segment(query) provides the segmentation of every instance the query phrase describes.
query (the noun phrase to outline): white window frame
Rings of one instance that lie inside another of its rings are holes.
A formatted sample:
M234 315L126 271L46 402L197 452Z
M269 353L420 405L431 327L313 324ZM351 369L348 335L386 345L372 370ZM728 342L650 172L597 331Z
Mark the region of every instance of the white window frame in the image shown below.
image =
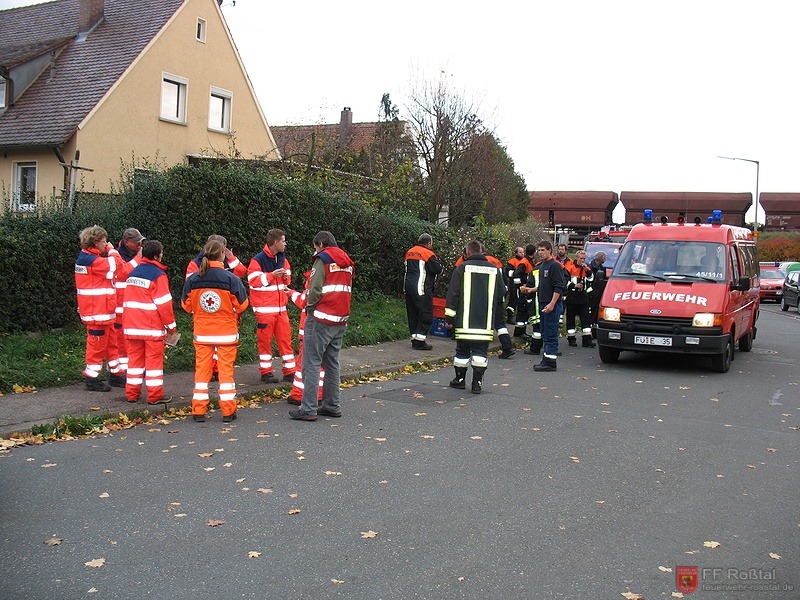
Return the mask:
M15 211L22 212L31 212L35 211L37 194L38 166L35 161L26 161L13 163L13 206ZM33 168L35 174L34 176L35 180L32 199L31 197L32 202L20 203L22 192L21 186L23 181L23 169Z
M189 80L183 77L172 74L162 71L161 96L160 119L166 121L185 125L187 122L187 112L189 85ZM178 92L176 111L166 114L164 108L164 88L165 84L169 84L177 86Z
M198 17L197 21L196 30L196 40L199 42L204 43L206 42L207 22L205 19Z
M8 86L6 80L0 77L0 110L7 108L6 101L6 97Z
M208 129L211 131L226 133L231 133L232 104L233 92L213 86L210 87L209 102ZM212 103L215 99L219 99L223 101L222 112L222 123L220 124L211 122L212 112Z

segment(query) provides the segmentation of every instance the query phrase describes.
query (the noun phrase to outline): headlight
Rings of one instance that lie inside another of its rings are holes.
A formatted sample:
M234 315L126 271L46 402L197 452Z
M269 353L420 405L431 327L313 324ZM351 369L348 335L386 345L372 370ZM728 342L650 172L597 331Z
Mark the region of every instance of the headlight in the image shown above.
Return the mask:
M602 312L604 320L615 322L620 322L620 311L618 308L608 307L604 307Z
M697 327L707 327L722 326L722 315L713 313L696 313L693 319L692 326Z

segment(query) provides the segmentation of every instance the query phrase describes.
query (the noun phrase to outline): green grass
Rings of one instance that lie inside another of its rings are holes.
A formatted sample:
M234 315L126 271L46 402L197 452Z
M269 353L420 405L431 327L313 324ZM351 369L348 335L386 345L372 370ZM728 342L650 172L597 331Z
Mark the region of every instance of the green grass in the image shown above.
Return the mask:
M83 378L85 339L85 328L69 328L61 331L38 334L11 334L0 336L0 393L13 392L16 385L25 390L62 386L81 382ZM354 297L350 322L344 340L344 346L369 345L408 337L408 331L403 298L390 298L376 295ZM166 349L164 370L168 373L194 370L194 356L191 317L178 308L175 312L179 330L183 335L177 347ZM240 341L237 364L257 363L256 322L252 311L248 310L242 317L240 328ZM296 333L299 316L297 308L290 304L290 317L293 327L296 347Z

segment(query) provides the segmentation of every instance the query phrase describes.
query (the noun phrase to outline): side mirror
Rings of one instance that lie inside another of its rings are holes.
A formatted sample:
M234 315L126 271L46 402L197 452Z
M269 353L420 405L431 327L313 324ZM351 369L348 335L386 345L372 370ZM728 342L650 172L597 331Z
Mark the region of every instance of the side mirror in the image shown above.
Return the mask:
M738 284L733 284L731 287L732 290L744 291L748 291L751 286L751 281L750 277L746 276L741 276L738 281Z

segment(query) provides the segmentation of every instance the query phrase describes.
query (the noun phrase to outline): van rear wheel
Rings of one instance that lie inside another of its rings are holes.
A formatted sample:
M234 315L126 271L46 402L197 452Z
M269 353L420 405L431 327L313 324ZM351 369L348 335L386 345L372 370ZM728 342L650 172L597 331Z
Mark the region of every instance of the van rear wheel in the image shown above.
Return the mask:
M739 339L738 344L738 349L744 352L748 352L752 349L753 341L753 332L752 327L743 337Z
M616 363L619 357L620 353L620 349L610 347L598 344L598 349L600 358L603 363Z
M725 348L722 354L712 356L711 361L711 365L713 370L720 373L726 373L729 371L733 357L734 348L733 345L733 339L731 335L729 335Z

